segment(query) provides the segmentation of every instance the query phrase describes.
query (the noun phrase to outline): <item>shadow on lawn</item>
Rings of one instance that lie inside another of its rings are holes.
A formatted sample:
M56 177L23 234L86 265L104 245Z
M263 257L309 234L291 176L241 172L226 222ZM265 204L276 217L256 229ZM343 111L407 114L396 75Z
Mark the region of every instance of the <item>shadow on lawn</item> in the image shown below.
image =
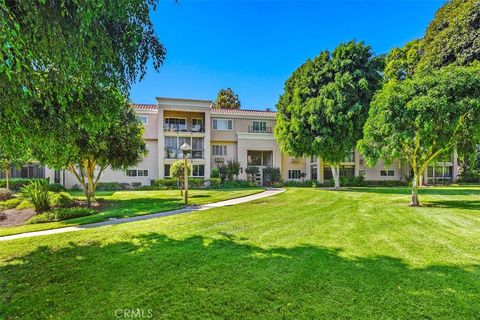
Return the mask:
M432 187L424 187L419 189L419 195L457 195L461 196L470 195L475 195L480 196L480 188L477 189L473 188L458 188L454 187L450 188ZM407 195L411 195L411 189L407 187L355 187L347 188L349 187L339 190L341 191L355 192L362 193L392 194Z
M463 200L459 200L457 201L433 201L425 202L423 205L424 207L443 208L466 209L469 210L480 210L480 201Z
M41 247L27 255L12 257L0 268L0 298L3 304L0 308L6 318L73 318L112 319L117 309L151 309L155 318L236 318L241 319L272 318L366 318L415 318L474 319L480 312L478 298L480 294L479 265L468 266L468 270L454 266L433 266L422 269L413 268L398 259L384 256L350 259L341 256L341 250L312 246L266 249L243 243L231 235L218 239L204 238L199 236L178 240L156 233L148 233L123 242L107 243L87 242L81 245L71 243L66 247L53 250L48 247Z

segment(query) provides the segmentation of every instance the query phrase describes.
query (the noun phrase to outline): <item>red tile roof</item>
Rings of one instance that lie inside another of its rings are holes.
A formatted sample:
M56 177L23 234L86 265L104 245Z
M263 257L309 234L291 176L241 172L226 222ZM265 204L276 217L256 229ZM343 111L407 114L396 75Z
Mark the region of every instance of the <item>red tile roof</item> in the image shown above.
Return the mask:
M235 115L258 116L275 116L276 112L275 111L261 110L251 110L241 109L237 110L233 109L213 109L212 107L211 112L212 114L216 114Z
M132 104L132 105L135 109L142 110L157 110L158 108L159 107L155 104Z

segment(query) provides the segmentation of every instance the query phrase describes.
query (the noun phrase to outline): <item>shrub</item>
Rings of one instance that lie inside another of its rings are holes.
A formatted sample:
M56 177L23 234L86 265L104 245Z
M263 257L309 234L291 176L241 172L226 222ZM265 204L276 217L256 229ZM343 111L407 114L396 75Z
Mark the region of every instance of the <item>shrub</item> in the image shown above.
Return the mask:
M218 170L218 168L214 168L212 171L211 178L220 178L219 168Z
M33 204L32 204L27 200L21 200L21 201L16 207L17 210L31 209L34 208Z
M17 198L13 198L8 200L0 202L0 211L2 210L6 210L15 208L20 204L21 200Z
M259 168L255 166L248 166L245 170L245 172L249 177L251 181L255 181L255 177L259 172Z
M273 184L277 182L281 182L281 173L279 168L270 167L266 167L268 168L263 169L263 173L265 181L269 186L273 186Z
M94 210L89 208L75 207L73 208L59 208L42 213L35 216L31 218L28 222L29 224L44 223L49 222L60 221L80 217L92 215L98 213Z
M137 190L144 191L157 190L161 190L166 188L164 187L152 185L143 185L139 187L138 186Z
M153 180L151 181L151 185L155 186L171 188L177 188L178 186L177 181L174 179L156 179L158 180Z
M58 183L54 183L49 185L49 191L56 192L61 192L67 190L63 187L64 186Z
M117 191L122 189L120 183L116 182L100 182L102 183L98 183L96 189L98 191Z
M340 186L343 187L359 187L366 186L366 184L365 180L363 176L354 176L352 177L340 177ZM328 180L328 186L333 187L334 187L335 184L333 179Z
M222 181L226 180L233 181L234 177L238 177L240 170L241 166L239 162L234 160L230 160L225 163L223 163L218 165L219 175Z
M219 178L211 178L206 180L206 185L210 188L220 188L221 186L221 179Z
M225 181L221 184L221 188L229 189L240 188L245 188L254 187L257 185L253 182L244 180L234 180L232 181Z
M396 187L409 186L411 182L407 181L395 180L378 180L374 181L370 180L369 181L365 181L365 185L368 186L377 186L392 187Z
M14 191L19 191L22 187L27 185L31 183L33 181L30 179L17 178L13 178L9 180L10 189ZM0 179L0 188L5 188L6 186L6 180L4 179Z
M75 202L71 195L65 192L60 192L62 193L51 193L50 196L50 205L54 207L69 207L74 206Z
M295 181L292 180L288 180L284 182L284 186L289 187L315 187L318 185L318 181L316 180Z
M132 182L131 185L134 189L137 189L142 186L142 183L140 182Z
M22 199L28 200L34 207L36 212L40 213L46 211L50 209L50 203L49 184L47 180L34 180L29 184L21 188L21 195Z
M11 198L12 198L11 192L9 191L5 188L0 188L0 201L5 201Z

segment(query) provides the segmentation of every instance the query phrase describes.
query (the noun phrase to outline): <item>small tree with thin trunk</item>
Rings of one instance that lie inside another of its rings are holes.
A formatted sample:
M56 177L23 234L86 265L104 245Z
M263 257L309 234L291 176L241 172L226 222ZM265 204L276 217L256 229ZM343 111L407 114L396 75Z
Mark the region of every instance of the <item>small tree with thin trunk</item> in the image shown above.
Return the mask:
M7 136L2 136L0 143L0 169L4 173L5 177L6 185L6 189L10 192L10 173L12 168L18 167L24 164L30 160L30 157L28 156L29 152L26 147L22 142L22 139L14 134L10 134Z
M250 181L255 182L255 178L256 176L259 172L259 168L256 166L249 166L245 169L245 173L247 174Z
M184 164L184 160L177 160L171 165L170 170L170 174L177 182L181 192L181 196L183 196L184 182L184 176L185 178L184 171L185 166ZM190 168L191 167L187 166L188 175L190 175Z
M413 173L411 206L419 206L418 189L420 185L422 175L431 163L440 156L458 151L467 146L476 145L480 139L480 62L468 67L455 66L451 65L436 71L431 71L426 74L415 74L413 78L402 81L394 80L389 81L376 95L371 105L369 116L364 129L364 138L359 143L359 147L368 163L373 166L381 157L389 163L395 159L406 159Z

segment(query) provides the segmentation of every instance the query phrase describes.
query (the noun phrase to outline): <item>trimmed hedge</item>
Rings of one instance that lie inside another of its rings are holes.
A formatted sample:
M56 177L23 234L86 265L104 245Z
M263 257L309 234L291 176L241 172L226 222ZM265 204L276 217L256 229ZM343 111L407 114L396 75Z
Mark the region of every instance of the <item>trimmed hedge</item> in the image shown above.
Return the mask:
M70 219L80 217L92 215L98 213L94 210L89 208L76 207L72 208L60 208L52 210L34 216L27 222L30 224L42 223L58 221Z
M189 184L189 188L195 189L197 188L201 189L202 188L220 188L221 182L219 178L204 179L200 178L189 178L188 182ZM151 181L151 186L154 187L153 189L149 188L145 188L146 186L141 187L138 189L145 190L149 190L172 189L178 189L178 184L176 179L159 179Z
M294 181L290 180L284 182L283 186L288 187L314 187L314 188L321 184L316 180L306 180L302 182L303 181Z

